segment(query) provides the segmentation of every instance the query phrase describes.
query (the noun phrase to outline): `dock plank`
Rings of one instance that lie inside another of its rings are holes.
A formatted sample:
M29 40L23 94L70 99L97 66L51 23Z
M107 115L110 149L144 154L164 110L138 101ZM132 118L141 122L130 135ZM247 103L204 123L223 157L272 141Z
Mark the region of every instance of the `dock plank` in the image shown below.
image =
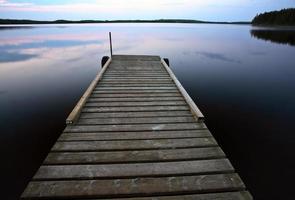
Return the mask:
M160 96L175 95L179 95L179 91L177 90L139 90L141 89L133 90L107 90L103 89L105 90L94 90L92 94L94 95L101 94L110 94L114 95L119 94L125 94L127 98L129 94L130 95L139 95L146 96L150 95L154 96L156 95Z
M107 102L89 102L84 105L85 108L90 107L125 107L148 106L185 106L186 104L187 103L183 100L179 101L172 100L174 101L163 101L145 102Z
M98 85L100 87L174 87L174 85L173 84L168 82L166 83L153 83L155 82L147 83L138 82L136 83L129 82L125 83L121 82L115 83L117 82L109 83L103 82Z
M122 77L121 78L115 79L104 79L99 82L102 83L132 83L145 84L149 84L166 83L172 83L173 85L173 80L169 78L154 79L152 78L145 78L144 82L137 78L138 79L129 79Z
M185 111L189 110L189 107L186 105L182 106L155 106L149 107L151 106L140 107L136 106L124 107L87 107L83 108L82 112L90 112L94 113L105 112L105 113L110 112L142 112L147 111L151 112L162 111Z
M196 175L218 173L233 173L234 170L230 163L227 159L216 159L214 160L183 161L173 162L142 163L116 164L106 164L78 165L68 165L46 166L41 166L33 178L34 181L43 180L78 180L95 179L118 178L148 177L168 176L187 175Z
M105 97L97 98L90 97L87 101L88 102L149 102L170 101L179 101L184 100L183 97L179 96L165 97L124 97L116 97L110 96L109 98Z
M195 122L195 120L192 116L188 117L177 117L173 116L175 117L163 117L159 118L153 117L146 117L138 118L140 117L130 118L103 118L98 120L97 118L91 119L79 119L77 123L79 125L105 125L110 124L114 125L125 124L155 124L160 123L158 124L169 123L191 123Z
M24 198L83 198L87 197L90 198L123 197L131 197L151 195L151 196L156 195L195 193L221 192L226 191L230 192L235 191L244 190L245 186L240 178L237 174L219 174L217 175L180 176L174 177L146 178L123 179L107 180L90 180L68 181L36 181L30 182L23 195Z
M177 92L177 88L175 86L161 87L145 87L141 86L135 87L126 86L118 87L114 86L108 87L101 87L97 86L99 87L95 88L96 91L103 90L176 90Z
M89 99L94 98L113 98L117 99L122 98L144 98L148 100L148 98L157 98L168 97L179 97L184 98L180 95L181 94L177 92L165 93L152 93L154 92L148 93L133 93L129 94L119 93L108 93L110 94L98 92L93 92Z
M177 123L173 124L165 123L154 123L150 124L114 124L108 125L110 124L98 125L78 125L80 124L74 125L69 125L66 127L64 132L96 132L100 131L103 132L124 131L147 131L168 130L190 130L201 129L205 129L207 128L205 124L203 123Z
M240 191L238 192L223 192L207 194L201 194L187 195L167 196L162 196L142 197L122 198L116 198L112 200L181 200L179 199L186 200L252 200L253 198L249 192L245 191Z
M133 140L111 141L85 141L65 142L61 142L57 141L51 150L53 152L72 152L77 151L75 152L92 151L115 151L122 150L120 151L131 150L140 150L163 149L168 149L185 148L208 147L213 147L217 146L215 139L211 137L207 138L200 138L178 139L157 139L149 140L151 139L143 140Z
M177 149L155 150L129 151L101 152L68 152L66 153L62 152L54 153L56 152L49 153L45 161L44 160L44 165L58 165L81 164L99 164L118 163L151 162L175 161L194 160L207 159L211 159L224 158L225 156L222 150L218 147L211 147L207 148L199 148Z
M151 111L153 112L146 111L142 111L120 112L99 112L101 113L95 112L83 112L83 109L80 117L81 119L85 118L86 119L97 118L98 120L101 118L126 118L145 117L163 117L176 116L174 117L183 116L192 116L190 111L189 110L163 111Z
M79 132L73 133L64 133L59 137L58 141L93 141L104 140L102 141L111 140L135 140L156 139L164 139L189 138L208 137L212 137L211 133L206 129L204 130L191 130L169 131L152 131L130 132L98 132L86 133L88 132L80 133Z

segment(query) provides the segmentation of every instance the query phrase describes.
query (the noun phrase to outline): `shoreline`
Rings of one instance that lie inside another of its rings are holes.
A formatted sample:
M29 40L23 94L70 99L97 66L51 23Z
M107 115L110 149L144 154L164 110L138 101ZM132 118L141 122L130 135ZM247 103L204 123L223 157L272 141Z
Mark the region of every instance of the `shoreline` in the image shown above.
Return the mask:
M127 23L156 23L160 24L165 23L169 23L174 24L172 23L191 24L238 24L242 25L244 24L248 25L252 23L250 22L242 22L244 21L238 22L216 22L206 21L194 20L170 19L150 20L102 20L104 21L96 20L80 20L76 21L64 20L46 21L30 20L26 20L6 19L0 19L0 25L28 25L49 24L106 24L110 23L114 24Z

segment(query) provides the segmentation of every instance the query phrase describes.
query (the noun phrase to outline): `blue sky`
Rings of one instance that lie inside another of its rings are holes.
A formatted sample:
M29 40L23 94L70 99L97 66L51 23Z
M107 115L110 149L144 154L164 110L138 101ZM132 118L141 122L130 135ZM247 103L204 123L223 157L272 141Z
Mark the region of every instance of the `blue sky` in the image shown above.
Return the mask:
M89 19L100 19L104 20L121 19L150 19L171 18L194 19L217 21L249 21L258 13L285 8L295 7L295 0L70 0L0 0L0 18L28 19L45 20L68 19L72 20Z

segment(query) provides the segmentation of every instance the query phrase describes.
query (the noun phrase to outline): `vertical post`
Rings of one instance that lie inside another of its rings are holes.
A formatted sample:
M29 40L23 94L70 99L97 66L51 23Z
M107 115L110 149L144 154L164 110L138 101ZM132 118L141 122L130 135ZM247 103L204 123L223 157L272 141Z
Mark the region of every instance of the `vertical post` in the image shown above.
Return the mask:
M112 36L110 31L109 33L110 47L111 58L113 56L112 43Z

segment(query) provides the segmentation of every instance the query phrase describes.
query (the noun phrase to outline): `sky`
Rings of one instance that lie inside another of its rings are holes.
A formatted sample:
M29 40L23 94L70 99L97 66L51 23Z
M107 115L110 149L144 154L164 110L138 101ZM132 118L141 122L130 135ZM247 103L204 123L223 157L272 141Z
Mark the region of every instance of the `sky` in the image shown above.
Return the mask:
M285 8L295 7L295 0L0 0L0 18L19 19L50 20L62 19L75 20L90 19L105 20L128 19L187 19L192 19L212 21L250 21L258 13Z

